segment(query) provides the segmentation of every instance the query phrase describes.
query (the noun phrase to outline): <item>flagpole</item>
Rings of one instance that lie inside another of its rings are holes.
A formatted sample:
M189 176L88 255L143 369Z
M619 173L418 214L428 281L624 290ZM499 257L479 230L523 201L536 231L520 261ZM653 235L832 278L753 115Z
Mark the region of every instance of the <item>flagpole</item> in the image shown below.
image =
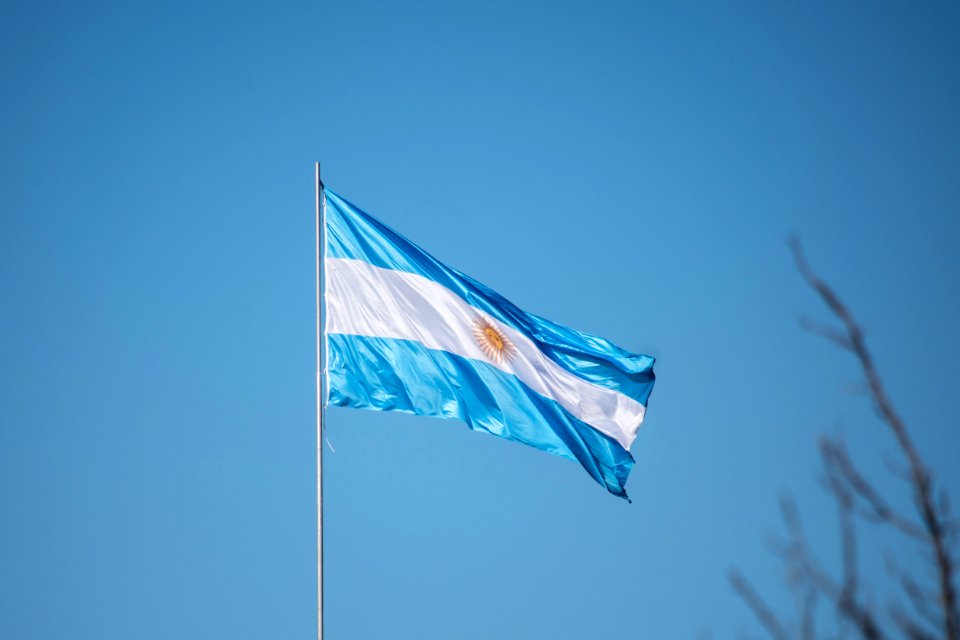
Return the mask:
M316 175L316 340L317 360L316 383L317 416L316 425L316 463L317 485L317 608L318 640L323 640L323 509L322 505L323 487L322 464L323 460L322 439L324 408L322 399L323 381L323 354L322 301L322 289L321 276L322 260L321 239L325 234L325 199L324 186L320 177L320 163L316 162Z

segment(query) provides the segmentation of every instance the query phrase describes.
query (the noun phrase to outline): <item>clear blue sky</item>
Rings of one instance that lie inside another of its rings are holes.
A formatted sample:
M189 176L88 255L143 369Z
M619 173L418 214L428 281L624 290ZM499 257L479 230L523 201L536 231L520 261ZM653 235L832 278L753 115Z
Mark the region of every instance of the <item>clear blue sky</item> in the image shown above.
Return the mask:
M757 629L726 583L725 570L736 563L779 605L789 607L782 574L763 542L778 525L776 498L786 487L796 491L816 545L829 558L836 558L834 508L817 484L816 436L842 428L866 468L880 477L896 449L856 389L858 373L847 356L797 327L797 313L826 317L791 265L785 238L800 233L812 261L858 312L898 405L940 478L960 500L960 438L953 409L960 357L960 9L953 2L516 3L386 2L6 2L0 12L0 545L0 638L311 638L315 622L313 161L321 160L327 184L446 261L486 283L526 309L658 357L658 383L634 450L633 505L610 496L574 463L436 419L331 409L326 476L328 638L722 638ZM908 566L920 567L912 549L896 549Z

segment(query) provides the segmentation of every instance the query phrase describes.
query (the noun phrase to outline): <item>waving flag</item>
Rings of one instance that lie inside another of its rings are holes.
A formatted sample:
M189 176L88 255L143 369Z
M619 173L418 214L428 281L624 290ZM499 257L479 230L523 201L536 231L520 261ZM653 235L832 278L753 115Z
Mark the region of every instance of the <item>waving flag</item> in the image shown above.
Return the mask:
M472 278L436 260L411 242L334 193L326 189L324 270L325 276L327 379L326 397L328 404L463 420L470 428L514 440L579 462L596 481L618 496L626 497L625 484L634 462L629 450L642 421L655 378L652 357L630 353L601 338L582 333L524 311Z

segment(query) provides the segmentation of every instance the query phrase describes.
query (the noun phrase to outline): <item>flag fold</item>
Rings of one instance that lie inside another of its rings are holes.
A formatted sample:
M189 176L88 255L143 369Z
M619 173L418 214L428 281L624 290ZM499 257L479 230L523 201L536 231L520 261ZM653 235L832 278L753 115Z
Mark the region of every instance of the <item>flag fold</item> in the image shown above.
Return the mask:
M626 497L625 484L634 462L629 450L645 414L647 402L655 380L652 356L630 353L597 336L582 333L524 311L474 279L438 261L405 238L328 189L326 190L324 267L325 277L326 402L335 405L464 420L470 428L514 440L579 462L593 478L615 495Z

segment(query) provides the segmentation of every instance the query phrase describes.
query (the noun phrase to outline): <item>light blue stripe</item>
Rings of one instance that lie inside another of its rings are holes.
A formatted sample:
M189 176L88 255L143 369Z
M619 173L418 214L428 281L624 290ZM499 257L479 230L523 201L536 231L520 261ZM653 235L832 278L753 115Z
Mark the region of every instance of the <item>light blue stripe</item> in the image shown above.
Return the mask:
M386 411L399 411L420 415L463 420L471 428L523 443L579 462L594 479L614 494L626 498L625 483L634 462L632 456L617 443L572 416L556 403L532 391L515 377L485 363L440 351L428 349L414 341L332 334L327 336L328 358L329 404Z
M577 331L524 311L484 285L437 260L396 232L331 191L327 190L327 257L362 260L379 267L418 274L445 286L468 303L529 336L545 355L570 372L597 385L616 390L646 405L655 380L652 357L628 352L602 338Z

